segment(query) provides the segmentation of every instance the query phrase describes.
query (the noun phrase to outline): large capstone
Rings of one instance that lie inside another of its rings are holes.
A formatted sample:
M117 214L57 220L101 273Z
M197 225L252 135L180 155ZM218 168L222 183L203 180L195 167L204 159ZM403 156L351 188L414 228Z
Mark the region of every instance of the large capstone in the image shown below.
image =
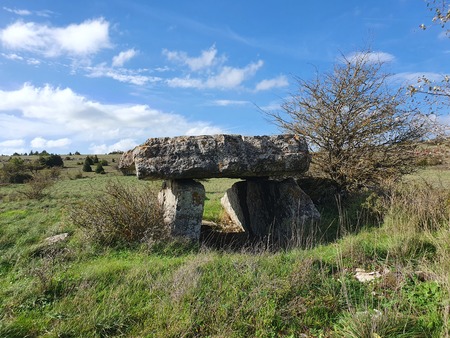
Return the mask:
M205 190L202 184L193 180L169 180L164 182L162 190L159 192L158 199L163 210L164 222L171 230L171 234L176 237L182 237L194 240L198 240L200 236L205 196Z
M226 193L221 201L224 208L234 223L240 226L254 238L264 239L269 237L279 242L288 242L293 239L297 239L311 229L313 224L320 219L320 215L310 198L301 189L293 178L280 181L259 179L236 182Z
M208 135L204 136L186 136L170 138L150 138L143 144L123 154L118 167L125 173L135 172L139 179L197 179L227 177L232 178L279 177L295 177L307 171L309 167L310 156L306 142L303 138L293 135L257 136L225 135Z

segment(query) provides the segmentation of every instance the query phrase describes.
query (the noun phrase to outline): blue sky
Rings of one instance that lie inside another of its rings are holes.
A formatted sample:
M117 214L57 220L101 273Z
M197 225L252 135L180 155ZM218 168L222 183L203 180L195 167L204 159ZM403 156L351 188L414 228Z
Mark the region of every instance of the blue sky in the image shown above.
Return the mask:
M76 151L101 154L116 150L127 150L151 137L223 133L253 135L272 134L281 132L257 109L277 110L282 101L295 91L294 77L311 78L317 70L328 72L341 54L348 55L370 46L376 57L388 62L387 68L397 82L411 81L424 74L432 78L450 73L450 41L437 26L423 31L418 28L421 23L429 24L432 17L423 0L333 0L311 1L285 0L272 1L202 0L133 1L129 0L87 1L1 0L0 10L0 155L40 150L63 154Z

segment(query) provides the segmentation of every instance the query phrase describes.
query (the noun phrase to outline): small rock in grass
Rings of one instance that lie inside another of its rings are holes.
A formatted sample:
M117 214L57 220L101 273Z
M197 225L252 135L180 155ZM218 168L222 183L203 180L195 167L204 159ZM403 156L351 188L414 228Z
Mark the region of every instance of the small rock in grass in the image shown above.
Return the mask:
M377 278L381 277L381 274L378 272L377 271L367 272L363 269L358 268L356 269L355 270L355 278L362 283L369 282Z
M61 241L65 241L69 235L68 233L62 233L60 234L59 234L45 238L44 242L45 241L48 244L54 244Z

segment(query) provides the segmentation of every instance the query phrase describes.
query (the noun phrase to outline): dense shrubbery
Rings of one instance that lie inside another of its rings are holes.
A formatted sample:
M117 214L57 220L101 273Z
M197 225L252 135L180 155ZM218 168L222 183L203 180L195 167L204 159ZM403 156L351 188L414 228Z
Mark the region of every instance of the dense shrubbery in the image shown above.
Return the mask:
M33 161L29 160L25 160L20 157L10 157L8 161L4 163L0 170L0 182L7 183L24 183L32 179L35 174L42 169L63 167L64 163L62 157L59 155L46 153L46 155L41 155L38 159Z
M74 224L83 228L88 238L105 245L129 245L142 242L152 242L165 240L168 236L168 230L164 225L161 211L154 193L147 189L137 189L121 184L117 181L108 183L104 192L94 200L84 201L77 205L71 210L70 217Z
M32 178L32 173L31 175L30 169L28 165L22 158L18 157L11 157L8 162L4 163L1 169L0 174L0 181L4 183L23 183Z
M91 166L93 163L92 159L88 156L85 160L83 164L82 171L85 172L92 172L92 168Z
M101 174L105 174L105 171L101 163L99 162L98 162L95 169L95 173Z
M50 154L47 156L40 156L38 160L38 161L42 166L47 168L56 167L63 167L64 165L64 163L62 157L59 155L54 154Z

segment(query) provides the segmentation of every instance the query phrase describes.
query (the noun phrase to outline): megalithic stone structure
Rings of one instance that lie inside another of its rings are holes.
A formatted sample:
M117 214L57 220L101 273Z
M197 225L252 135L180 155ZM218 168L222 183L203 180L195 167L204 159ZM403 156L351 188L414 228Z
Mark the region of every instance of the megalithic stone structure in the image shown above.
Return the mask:
M223 135L208 135L204 136L186 136L170 138L150 138L143 144L123 154L122 158L119 164L119 169L126 173L134 171L139 179L197 179L226 177L231 178L286 177L297 176L307 171L311 160L306 141L302 138L292 135L258 136Z
M223 177L244 179L230 189L223 200L224 207L231 217L252 235L261 238L277 233L277 237L287 237L291 224L306 224L317 220L319 215L309 197L301 190L293 179L285 179L299 176L308 170L311 159L306 142L303 138L293 135L257 136L225 135L207 135L203 136L186 136L170 138L151 138L141 145L123 154L118 167L126 174L135 173L139 179L165 179L164 187L158 196L164 211L165 222L171 229L173 235L186 237L195 240L199 238L203 211L204 187L193 179L218 178Z

